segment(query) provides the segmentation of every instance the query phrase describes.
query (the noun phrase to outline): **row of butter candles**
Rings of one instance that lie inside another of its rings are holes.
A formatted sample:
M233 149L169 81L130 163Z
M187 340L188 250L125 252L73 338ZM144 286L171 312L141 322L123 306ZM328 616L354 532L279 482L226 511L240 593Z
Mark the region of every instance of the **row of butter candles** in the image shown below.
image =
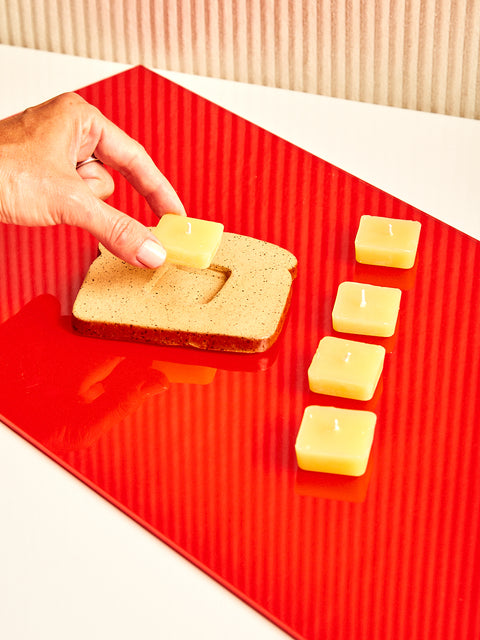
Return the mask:
M305 409L295 445L298 466L303 470L354 476L362 476L366 470L372 445L377 418L375 413L365 410L344 409L332 406L311 405ZM386 350L383 346L326 335L320 341L308 371L309 389L316 393L362 401L372 400L383 369ZM401 289L354 282L344 282L339 285L332 313L332 328L337 332L367 336L390 337L395 333L401 298ZM421 226L420 222L365 215L361 217L355 240L355 255L358 263L402 269L411 269L415 262Z

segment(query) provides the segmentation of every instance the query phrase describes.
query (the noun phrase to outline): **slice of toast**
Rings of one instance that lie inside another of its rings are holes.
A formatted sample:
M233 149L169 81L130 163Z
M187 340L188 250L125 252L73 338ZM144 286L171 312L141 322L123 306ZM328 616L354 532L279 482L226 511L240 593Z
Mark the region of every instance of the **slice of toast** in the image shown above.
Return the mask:
M245 236L225 232L218 250L209 269L196 269L167 264L153 272L132 266L122 261L100 246L100 256L93 262L81 287L73 307L73 327L81 333L90 336L165 345L187 346L212 350L249 353L265 351L274 343L280 333L291 298L292 281L296 274L297 260L290 252L273 244Z

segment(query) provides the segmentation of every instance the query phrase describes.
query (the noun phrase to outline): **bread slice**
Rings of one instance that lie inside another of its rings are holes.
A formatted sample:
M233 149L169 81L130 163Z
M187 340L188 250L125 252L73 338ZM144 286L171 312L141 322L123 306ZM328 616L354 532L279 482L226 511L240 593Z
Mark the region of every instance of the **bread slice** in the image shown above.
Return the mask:
M100 246L100 255L92 264L80 289L73 307L73 327L82 334L97 337L141 342L162 345L187 346L211 350L249 353L265 351L274 343L280 333L291 298L292 281L296 274L297 260L290 252L273 244L245 236L225 232L216 255L208 269L197 269L167 264L153 272L132 266L122 261Z

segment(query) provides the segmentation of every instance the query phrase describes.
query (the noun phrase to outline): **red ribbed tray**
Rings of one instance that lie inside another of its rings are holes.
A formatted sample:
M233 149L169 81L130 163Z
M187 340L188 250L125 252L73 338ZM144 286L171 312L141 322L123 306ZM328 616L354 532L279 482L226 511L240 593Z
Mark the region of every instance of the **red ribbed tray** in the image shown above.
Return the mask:
M79 91L121 127L142 142L177 189L190 215L222 221L227 230L271 241L293 252L300 262L289 318L276 347L261 356L237 356L96 340L75 336L70 327L70 311L77 291L97 248L93 239L75 228L30 229L0 226L0 413L12 428L296 638L348 640L471 640L480 637L480 347L479 242L141 67L134 69ZM320 337L332 333L331 312L338 283L349 279L398 286L404 290L397 334L385 343L388 353L380 386L373 400L364 404L317 396L308 390L307 369ZM293 447L304 408L311 403L371 408L379 415L370 464L362 479L298 472ZM356 265L353 240L362 214L414 219L423 224L416 266L407 272ZM155 221L142 200L120 179L111 203L151 225Z

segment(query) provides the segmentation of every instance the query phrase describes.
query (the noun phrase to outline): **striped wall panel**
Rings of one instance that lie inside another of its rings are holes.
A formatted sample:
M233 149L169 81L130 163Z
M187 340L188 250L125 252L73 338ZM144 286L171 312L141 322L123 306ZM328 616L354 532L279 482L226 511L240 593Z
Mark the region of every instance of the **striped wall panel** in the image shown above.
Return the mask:
M0 0L0 43L216 77L387 105L474 118L480 118L479 63L480 39L480 0Z

